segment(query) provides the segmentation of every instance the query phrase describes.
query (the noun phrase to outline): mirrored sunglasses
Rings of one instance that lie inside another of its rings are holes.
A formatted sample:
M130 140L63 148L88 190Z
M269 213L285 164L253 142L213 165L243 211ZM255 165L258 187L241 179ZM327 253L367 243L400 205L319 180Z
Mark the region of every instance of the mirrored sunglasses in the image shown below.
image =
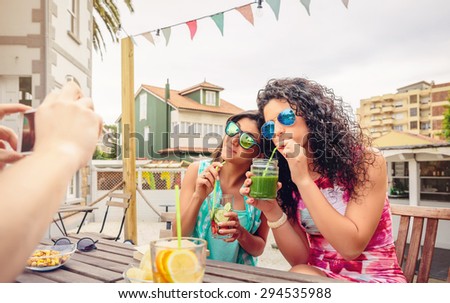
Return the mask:
M277 119L282 125L287 126L291 126L295 123L296 117L295 113L292 108L288 108L279 113L277 117ZM269 139L269 140L273 138L275 134L275 122L273 120L265 122L261 128L261 132L264 137L264 138Z
M96 246L95 243L99 242L97 241L99 240L95 241L93 239L88 237L84 237L77 241L77 248L79 251L88 252L98 248ZM67 238L60 238L59 240L53 241L55 246L56 245L68 245L73 243Z
M246 132L243 132L235 122L231 121L229 121L226 126L225 131L225 132L228 136L233 137L237 135L238 134L240 134L239 139L239 143L241 147L245 149L249 149L255 145L258 145L255 138L250 134Z

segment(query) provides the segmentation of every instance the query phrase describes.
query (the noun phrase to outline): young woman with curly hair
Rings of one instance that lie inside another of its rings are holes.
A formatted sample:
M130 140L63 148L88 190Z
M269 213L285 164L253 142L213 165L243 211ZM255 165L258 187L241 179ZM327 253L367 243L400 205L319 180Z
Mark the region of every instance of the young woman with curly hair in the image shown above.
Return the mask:
M247 179L240 193L250 196L246 202L259 208L266 217L280 251L292 267L291 271L324 276L358 282L405 282L405 278L397 262L393 238L389 202L387 198L387 177L385 160L379 151L370 148L370 141L363 133L358 123L351 119L351 109L329 89L315 82L302 78L272 79L258 94L258 107L266 122L262 127L262 134L277 147L281 188L278 192L277 200L257 200L250 197L251 173L247 172Z

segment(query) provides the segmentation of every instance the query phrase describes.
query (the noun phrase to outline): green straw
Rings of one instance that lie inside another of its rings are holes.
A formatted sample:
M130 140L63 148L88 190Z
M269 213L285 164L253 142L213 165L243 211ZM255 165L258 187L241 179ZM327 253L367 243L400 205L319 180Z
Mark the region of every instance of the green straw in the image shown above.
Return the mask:
M177 232L178 248L181 248L181 212L180 207L179 190L179 186L177 185L175 185L176 205L176 224Z
M267 172L269 165L272 160L275 153L277 149L277 147L275 147L267 163L264 171L263 172L263 176L265 176Z

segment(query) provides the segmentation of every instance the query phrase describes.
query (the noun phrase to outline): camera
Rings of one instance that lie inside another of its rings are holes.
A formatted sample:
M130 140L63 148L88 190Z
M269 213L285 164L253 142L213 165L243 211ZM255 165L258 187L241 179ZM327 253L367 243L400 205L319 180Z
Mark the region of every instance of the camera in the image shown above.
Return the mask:
M19 125L19 132L17 148L17 152L24 154L28 154L32 152L34 148L35 138L35 114L36 110L32 109L20 114Z

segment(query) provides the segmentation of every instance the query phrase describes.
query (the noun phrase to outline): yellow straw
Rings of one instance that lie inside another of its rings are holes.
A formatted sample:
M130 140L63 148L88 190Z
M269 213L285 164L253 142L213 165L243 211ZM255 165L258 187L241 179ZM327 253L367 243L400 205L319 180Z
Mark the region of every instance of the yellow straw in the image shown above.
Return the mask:
M274 155L277 149L277 147L275 147L266 165L265 169L263 173L263 176L265 176L267 172L270 162L271 162Z
M176 205L176 224L177 232L178 248L181 248L181 212L180 207L179 190L179 186L177 185L175 185Z

